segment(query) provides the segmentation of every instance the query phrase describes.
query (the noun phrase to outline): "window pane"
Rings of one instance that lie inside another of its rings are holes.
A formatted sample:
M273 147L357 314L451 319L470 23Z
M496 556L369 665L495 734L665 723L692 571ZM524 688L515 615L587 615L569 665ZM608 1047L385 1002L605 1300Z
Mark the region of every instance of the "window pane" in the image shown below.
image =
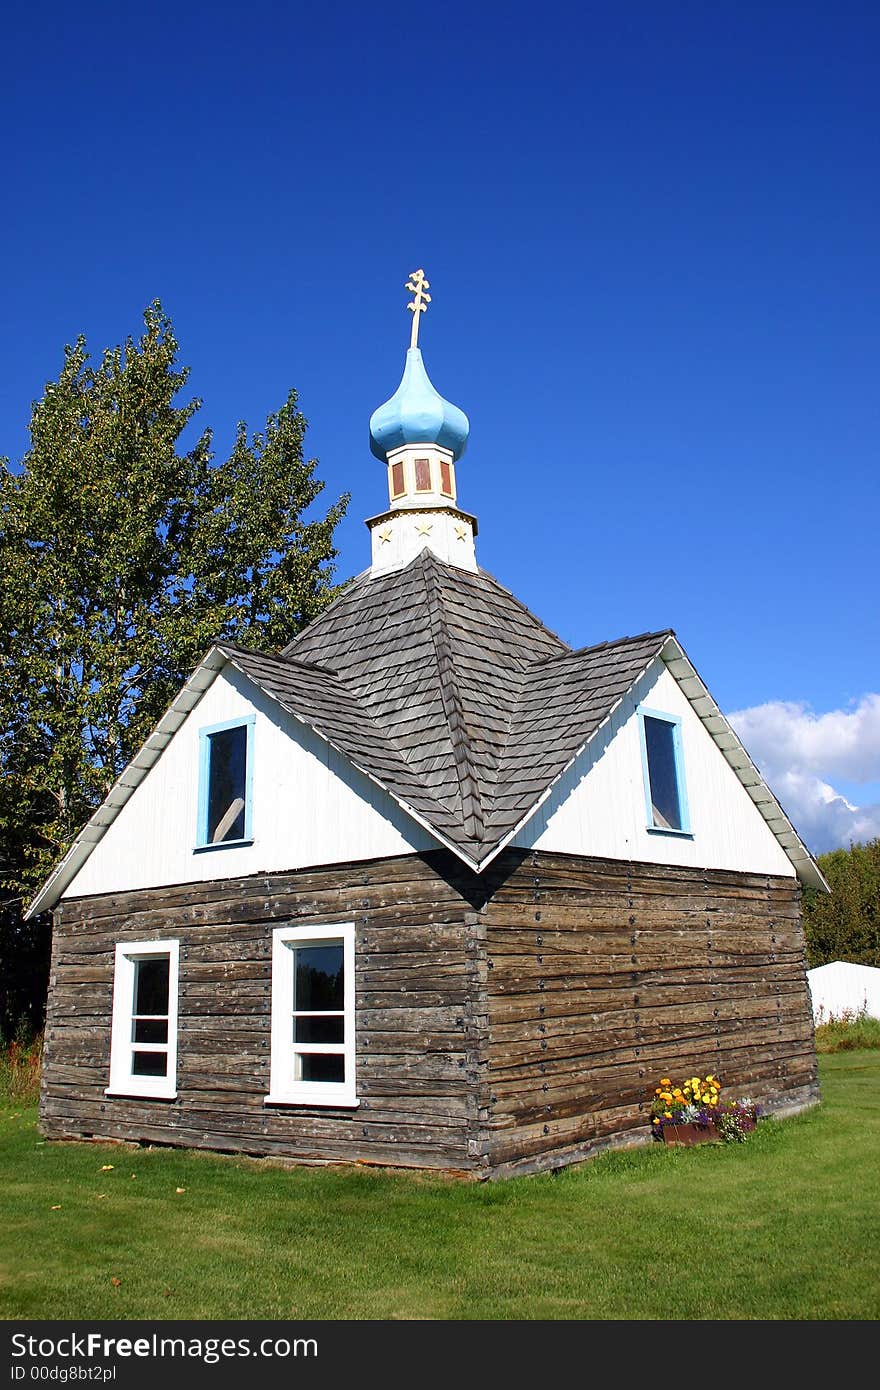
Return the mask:
M344 1006L343 991L343 947L341 942L318 946L297 947L295 954L296 960L295 1011L343 1010Z
M168 1020L154 1019L136 1019L134 1023L133 1038L134 1043L146 1043L165 1044L168 1040Z
M294 1041L298 1043L307 1043L316 1044L325 1043L342 1044L344 1040L344 1021L342 1017L327 1016L317 1017L300 1015L294 1018Z
M132 1069L133 1075L145 1076L162 1077L167 1075L167 1052L148 1052L134 1051Z
M302 1081L342 1083L345 1078L345 1060L342 1054L299 1054L297 1059L299 1064L299 1076Z
M169 992L170 958L166 955L154 958L138 958L135 963L135 1005L132 1013L138 1015L167 1015L169 1011ZM136 1040L148 1041L144 1038Z
M441 482L441 489L444 494L448 496L452 496L451 473L451 468L448 460L441 460L440 466Z
M395 462L392 466L392 494L395 498L401 496L405 491L403 463L399 462Z
M238 726L209 736L208 842L215 843L243 838L245 831L246 760L247 752L247 726Z
M645 717L644 722L651 800L654 824L660 828L681 829L680 801L677 780L674 741L674 726L667 721Z
M416 459L414 464L415 472L415 482L416 490L421 491L431 491L430 463L428 459Z

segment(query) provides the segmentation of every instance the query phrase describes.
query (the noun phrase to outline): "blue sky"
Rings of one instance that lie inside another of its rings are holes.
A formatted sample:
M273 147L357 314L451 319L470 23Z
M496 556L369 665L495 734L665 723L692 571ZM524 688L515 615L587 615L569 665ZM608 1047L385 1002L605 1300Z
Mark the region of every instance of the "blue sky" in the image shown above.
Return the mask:
M144 305L158 296L172 319L221 454L241 417L256 428L296 385L328 493L353 492L349 516L338 532L343 578L368 564L366 518L384 504L384 478L366 443L368 415L398 385L409 328L404 278L424 265L435 296L420 338L434 384L471 416L471 443L458 471L460 503L480 518L479 561L575 646L672 625L724 710L741 712L749 746L816 847L880 831L880 721L877 602L878 471L880 8L866 4L615 4L273 5L48 6L6 14L0 63L5 207L0 229L4 271L0 451L16 461L26 449L29 405L60 367L62 346L83 331L95 352L137 330Z

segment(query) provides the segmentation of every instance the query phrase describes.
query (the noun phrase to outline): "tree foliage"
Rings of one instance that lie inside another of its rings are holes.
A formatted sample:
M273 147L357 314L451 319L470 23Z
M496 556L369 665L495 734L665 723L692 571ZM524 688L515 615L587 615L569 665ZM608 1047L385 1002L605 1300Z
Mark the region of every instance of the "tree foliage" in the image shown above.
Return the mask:
M30 442L21 471L0 468L0 869L7 899L31 894L98 804L210 644L223 638L270 650L281 645L320 611L333 594L333 531L348 505L346 495L306 520L324 485L303 453L306 425L294 393L253 437L241 423L229 458L215 461L209 431L194 435L200 400L179 401L189 373L179 365L173 326L157 302L145 312L143 335L109 350L93 365L82 337L65 351L62 372L32 407Z
M0 904L0 1048L17 1037L24 1041L30 1040L42 1026L50 959L51 941L50 914L44 914L35 921L23 921L18 900Z
M880 967L880 838L868 843L835 850L820 856L818 862L832 890L830 895L809 888L804 894L804 919L807 944L807 963L811 967L839 960Z

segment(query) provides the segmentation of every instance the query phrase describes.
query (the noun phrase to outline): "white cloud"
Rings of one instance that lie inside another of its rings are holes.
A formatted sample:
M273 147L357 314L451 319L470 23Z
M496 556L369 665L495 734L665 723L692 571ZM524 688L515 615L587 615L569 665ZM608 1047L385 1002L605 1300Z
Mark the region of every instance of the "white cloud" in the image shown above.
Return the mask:
M817 714L805 703L776 701L736 712L729 717L755 761L857 782L880 781L880 694L866 694L852 709Z
M805 703L776 701L732 713L728 718L808 846L816 853L880 837L880 804L855 806L837 791L831 783L837 778L858 784L880 781L880 694L870 693L848 709L817 714Z

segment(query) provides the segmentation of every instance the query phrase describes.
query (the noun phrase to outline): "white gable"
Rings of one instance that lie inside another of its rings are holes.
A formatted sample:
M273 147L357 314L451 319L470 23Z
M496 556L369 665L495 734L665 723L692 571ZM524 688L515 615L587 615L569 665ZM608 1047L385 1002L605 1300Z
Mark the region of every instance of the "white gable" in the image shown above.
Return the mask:
M536 814L523 827L513 842L519 847L645 862L795 876L795 868L737 775L662 659L653 662L599 733L567 770ZM692 832L691 837L648 830L637 706L642 703L681 719L684 772Z
M116 816L64 892L65 898L296 869L313 865L384 857L437 848L437 843L385 793L310 730L268 698L229 665L213 681ZM195 850L197 839L200 728L254 715L252 844Z

